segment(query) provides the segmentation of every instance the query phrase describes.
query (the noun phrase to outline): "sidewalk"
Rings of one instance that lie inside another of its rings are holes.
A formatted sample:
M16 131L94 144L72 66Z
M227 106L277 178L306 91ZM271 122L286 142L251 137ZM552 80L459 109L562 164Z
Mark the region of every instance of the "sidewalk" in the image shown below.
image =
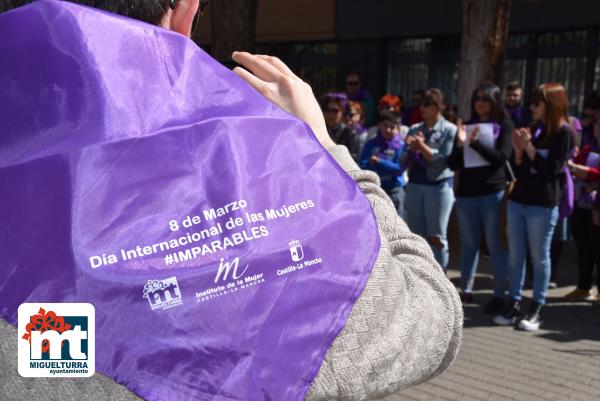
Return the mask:
M482 307L491 296L491 276L487 260L482 261L475 288L475 301L478 305L465 306L465 323L463 345L455 362L448 371L429 382L404 390L399 394L387 397L385 401L439 400L460 401L474 400L491 401L511 400L526 401L561 400L600 400L600 307L587 303L567 303L562 297L573 288L576 281L576 252L572 243L568 243L563 252L559 273L559 288L549 291L548 304L543 312L544 322L540 331L531 333L493 325L491 316L483 314ZM455 283L459 275L458 270L450 270L449 276ZM524 296L531 297L531 291L526 291ZM524 303L527 309L529 299Z

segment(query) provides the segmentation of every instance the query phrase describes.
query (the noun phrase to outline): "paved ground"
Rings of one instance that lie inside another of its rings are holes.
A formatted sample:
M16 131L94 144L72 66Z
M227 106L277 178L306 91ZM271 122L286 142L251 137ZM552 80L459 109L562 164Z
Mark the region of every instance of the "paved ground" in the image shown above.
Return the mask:
M480 305L465 306L465 324L463 345L455 363L448 371L430 382L408 389L397 395L386 397L385 401L483 400L487 401L514 400L524 401L563 400L600 400L600 307L585 303L568 303L561 297L572 289L576 278L576 256L573 244L569 243L562 255L559 276L559 288L550 291L549 301L543 315L545 320L542 329L534 333L530 333L493 325L490 316L483 314L481 306L485 304L491 295L491 281L487 261L482 261L476 285L475 302ZM453 281L458 277L458 272L452 269L449 274ZM525 296L532 296L529 290Z

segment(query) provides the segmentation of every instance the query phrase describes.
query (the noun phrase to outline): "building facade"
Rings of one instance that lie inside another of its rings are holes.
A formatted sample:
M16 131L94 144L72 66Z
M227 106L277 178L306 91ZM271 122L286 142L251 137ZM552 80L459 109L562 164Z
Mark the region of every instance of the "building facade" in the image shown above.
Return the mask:
M408 99L413 91L420 88L437 87L445 92L451 103L456 99L460 45L461 19L461 0L421 0L417 2L390 0L380 0L369 2L362 0L288 0L284 1L259 0L258 5L256 30L257 51L280 57L312 85L316 94L332 89L343 89L348 71L360 71L365 87L377 96L392 92ZM513 0L510 19L510 34L501 86L512 80L520 81L528 95L539 83L552 81L563 83L569 92L571 112L576 115L582 111L584 95L600 87L600 0ZM206 23L196 37L198 43L210 50L210 27Z

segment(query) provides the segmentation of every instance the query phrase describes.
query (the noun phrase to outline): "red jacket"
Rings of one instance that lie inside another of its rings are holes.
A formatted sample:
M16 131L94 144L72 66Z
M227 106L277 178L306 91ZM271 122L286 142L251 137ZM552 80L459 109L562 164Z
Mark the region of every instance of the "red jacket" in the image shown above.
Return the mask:
M574 163L581 165L586 165L588 156L592 151L591 145L585 145L579 152L577 156L573 159ZM600 165L595 167L590 167L588 172L586 181L600 181Z

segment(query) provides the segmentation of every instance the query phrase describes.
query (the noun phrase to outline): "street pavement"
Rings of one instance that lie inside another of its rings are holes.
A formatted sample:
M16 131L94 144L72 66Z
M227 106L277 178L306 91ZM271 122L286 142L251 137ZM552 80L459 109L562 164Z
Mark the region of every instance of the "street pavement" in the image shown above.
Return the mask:
M406 389L400 393L386 397L384 401L435 401L439 400L460 401L480 400L489 401L516 400L520 401L571 400L600 401L600 307L588 302L568 302L562 297L574 288L577 276L576 253L573 243L569 241L564 249L559 268L559 287L549 291L548 304L543 311L544 324L538 332L525 332L493 325L492 317L483 313L482 308L492 295L489 260L483 259L480 263L475 289L475 304L465 306L465 322L463 343L457 359L447 371L431 381ZM449 276L456 284L459 276L455 257L452 257ZM532 292L526 291L526 309Z

